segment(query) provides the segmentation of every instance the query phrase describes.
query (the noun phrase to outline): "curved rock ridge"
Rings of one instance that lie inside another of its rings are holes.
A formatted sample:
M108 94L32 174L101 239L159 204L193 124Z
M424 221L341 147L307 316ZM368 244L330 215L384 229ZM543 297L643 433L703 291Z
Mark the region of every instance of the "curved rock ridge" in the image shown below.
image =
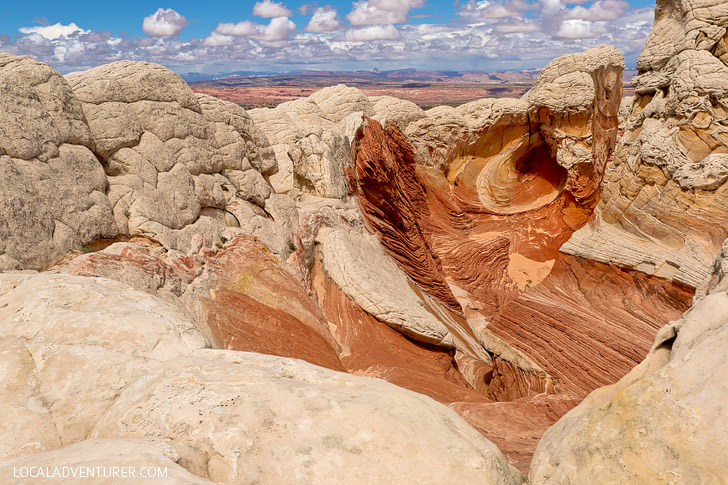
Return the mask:
M625 126L625 131L615 151L614 163L606 172L602 196L593 221L576 233L561 249L569 253L669 278L694 287L701 283L728 232L727 227L728 134L726 130L728 107L728 60L726 53L728 7L720 0L692 1L670 1L658 1L653 30L637 62L639 73L632 81L636 92Z
M652 345L655 334L665 322L679 318L690 306L693 294L691 289L672 281L648 276L640 272L627 270L568 255L559 255L551 272L542 283L521 295L512 302L488 325L487 330L527 356L557 381L559 391L575 399L580 399L599 387L616 382L644 359ZM529 389L519 389L520 385L505 383L498 391L500 375L495 374L491 393L505 392L516 397L529 394Z
M520 482L496 447L452 411L430 399L379 380L347 375L295 360L237 351L205 349L205 337L186 316L157 298L112 280L60 274L7 273L0 275L0 318L3 322L1 367L13 373L12 387L3 379L4 392L0 394L10 414L1 427L3 468L28 462L17 457L40 451L39 459L64 458L80 463L79 453L98 443L94 453L84 458L97 464L108 461L108 447L114 442L131 462L149 458L155 463L177 464L171 472L192 483L202 483L193 476L225 483L245 483L251 480L298 481L332 483L351 479L381 481L406 471L408 479L442 482L451 479L508 484Z
M728 418L723 405L725 397L725 376L728 371L728 295L718 281L714 280L706 285L705 293L682 318L661 328L647 357L618 383L595 391L547 431L536 450L529 474L531 484L556 483L560 484L597 482L634 483L656 482L673 483L726 483L725 469L728 464L728 441L723 431L728 425ZM723 267L726 261L721 257L714 267Z
M601 47L582 54L568 55L550 62L531 91L521 99L481 100L454 108L440 107L427 111L427 116L407 123L402 134L398 125L389 122L383 128L373 120L359 133L356 172L360 205L369 225L381 235L384 246L417 283L452 308L470 315L481 313L490 316L525 289L538 283L547 276L562 243L586 222L598 199L598 187L617 134L623 60L615 48Z

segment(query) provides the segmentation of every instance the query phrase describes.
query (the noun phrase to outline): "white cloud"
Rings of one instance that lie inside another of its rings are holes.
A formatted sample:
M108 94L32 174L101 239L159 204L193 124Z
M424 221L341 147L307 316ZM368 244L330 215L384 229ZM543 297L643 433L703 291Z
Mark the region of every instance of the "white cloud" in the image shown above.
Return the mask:
M473 19L494 19L510 17L522 17L525 11L531 9L531 5L521 0L512 0L504 2L500 1L484 0L476 2L472 0L462 9L458 13L460 16Z
M221 34L214 30L208 37L204 38L202 42L203 46L209 47L232 46L235 42L235 37L228 35Z
M90 32L87 30L83 30L74 23L73 22L67 25L64 25L57 23L53 25L30 27L23 27L17 30L24 34L31 34L33 33L38 34L47 39L52 40L58 39L61 37L70 37L76 34L84 34Z
M339 23L337 11L327 7L322 8L317 8L314 13L305 29L307 32L331 32L337 30L341 24Z
M368 0L371 6L381 10L390 11L407 11L413 8L418 8L424 5L424 0Z
M580 6L569 9L563 19L578 19L592 21L613 20L622 17L629 7L629 3L622 0L598 0L587 8Z
M367 27L348 30L345 35L345 41L350 42L363 42L383 40L399 40L402 36L401 34L394 25L387 25L383 26L377 25L373 25Z
M394 24L395 23L405 23L407 19L407 11L403 10L382 10L372 6L370 2L366 1L359 1L354 4L354 8L346 17L352 25Z
M552 17L556 15L561 12L564 8L560 0L540 0L542 16L547 17Z
M237 23L220 23L214 31L218 34L249 37L257 40L261 40L273 42L277 41L288 40L291 32L295 31L297 25L285 17L277 17L272 19L268 25L264 25L248 21L244 21Z
M439 69L488 70L531 68L544 66L550 59L566 53L580 51L603 44L613 44L626 54L628 66L633 64L652 26L654 8L627 8L620 17L610 20L594 20L564 17L586 12L592 15L618 0L589 0L579 11L574 1L552 0L533 0L526 4L521 0L495 0L466 2L461 0L461 13L469 11L472 15L462 15L452 24L365 24L343 28L334 8L312 5L307 6L309 21L305 32L296 32L296 25L286 17L275 17L263 24L255 22L223 23L207 36L183 41L177 36L115 37L106 31L85 31L74 24L23 28L19 36L0 35L3 51L15 54L28 54L62 71L83 69L121 59L142 60L160 63L181 72L226 72L233 65L254 65L266 70L306 68L337 69L394 69L404 66ZM407 16L421 0L369 0L365 6L378 11L380 15ZM528 15L501 17L498 9L509 11L520 9Z
M158 8L155 13L144 18L142 28L145 33L152 36L174 36L179 34L185 26L189 23L186 18L174 10Z
M271 0L262 0L264 1L255 3L253 10L253 15L266 18L285 17L290 17L292 14L291 10L287 9L281 2L274 2Z
M508 34L519 33L528 33L539 32L542 27L535 22L524 19L518 22L514 22L504 23L499 24L494 27L494 31L500 33Z
M578 19L570 19L562 22L558 30L555 34L555 38L566 39L584 39L594 37L605 32L602 24Z

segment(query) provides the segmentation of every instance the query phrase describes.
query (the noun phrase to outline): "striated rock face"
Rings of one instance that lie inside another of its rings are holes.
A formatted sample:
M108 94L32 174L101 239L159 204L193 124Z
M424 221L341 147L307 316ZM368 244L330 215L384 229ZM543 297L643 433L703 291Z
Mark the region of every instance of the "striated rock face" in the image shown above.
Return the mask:
M633 146L635 114L620 104L622 59L616 49L603 47L553 60L523 99L481 100L455 108L437 107L426 112L411 103L387 97L370 98L342 84L272 109L250 110L193 92L177 75L158 65L125 61L62 77L46 66L26 58L0 57L0 103L8 109L0 118L0 159L10 178L0 182L0 269L54 268L44 273L0 272L0 394L9 418L0 429L0 469L26 463L33 452L41 462L56 460L83 463L79 455L93 448L89 459L106 464L116 447L131 459L169 466L177 482L390 482L394 476L415 482L518 483L521 478L505 460L526 471L535 445L545 430L595 388L618 380L646 355L657 329L686 310L693 291L680 277L663 278L558 251L562 244L591 217L617 136L623 134L620 147ZM721 192L721 152L715 149L696 166L680 165L671 176L682 191ZM724 263L718 262L696 296L712 302L725 286ZM681 397L713 392L714 383L689 384L680 376ZM717 7L684 5L657 19L659 23L690 9L715 13ZM557 439L559 446L577 446L568 423ZM563 458L568 482L582 452ZM683 55L682 50L651 70L661 72ZM604 419L618 428L628 411ZM591 397L574 414L593 412ZM644 124L674 120L643 115Z
M625 131L615 152L614 163L606 173L602 196L594 221L575 234L563 248L566 252L672 279L695 287L701 283L728 232L726 216L728 167L728 135L725 128L728 104L728 62L726 55L726 22L728 5L718 0L701 1L658 1L654 28L636 64L640 74L632 80L636 92L625 126Z
M148 246L118 242L101 252L81 256L62 269L66 273L87 276L102 276L117 280L158 296L193 316L214 347L219 348L263 353L300 359L336 370L344 370L337 353L338 345L331 335L325 317L300 284L259 241L232 228L225 232L226 244L218 248L205 248L198 239L198 250L185 256L171 256Z
M491 315L529 286L539 283L550 271L560 245L567 240L571 232L585 223L597 201L599 183L617 133L623 62L617 50L606 47L557 59L545 69L532 90L520 100L481 100L455 108L442 107L429 110L426 117L408 123L403 132L393 122L382 127L372 120L358 136L359 147L356 162L358 191L362 210L369 224L381 235L383 245L417 283L454 310Z
M679 318L689 307L693 293L691 289L671 281L651 277L636 271L623 270L596 262L567 255L560 255L551 272L542 283L515 299L488 325L487 331L501 339L557 380L559 390L573 398L584 398L589 392L618 380L644 359L652 344L656 331L667 321ZM494 393L507 392L509 396L529 395L529 390L515 383L504 382Z
M728 357L725 349L728 343L728 295L722 286L713 284L707 287L707 295L696 302L683 318L667 325L660 330L647 358L616 384L595 391L581 404L561 419L545 434L536 451L530 473L530 483L588 483L592 481L608 482L724 483L728 452L728 442L723 431L728 424L728 417L723 408Z
M3 458L10 459L45 450L38 460L65 459L83 464L79 455L93 445L96 450L83 458L105 462L111 444L121 451L133 449L128 458L133 461L148 458L156 464L174 462L195 476L216 482L239 483L250 480L339 482L351 479L383 481L404 470L415 480L444 482L450 479L508 484L517 483L500 451L452 411L428 398L378 380L343 374L295 360L236 351L207 349L204 336L186 316L157 298L108 279L56 274L0 274L0 316L3 332L0 368L13 370L13 386L2 393L9 416L0 430ZM172 473L191 483L202 483L174 465ZM20 457L1 466L29 463Z
M0 53L0 269L43 268L59 260L70 250L100 238L115 237L118 231L112 215L112 208L105 194L107 183L104 171L92 152L95 146L81 106L64 78L47 65L26 57Z

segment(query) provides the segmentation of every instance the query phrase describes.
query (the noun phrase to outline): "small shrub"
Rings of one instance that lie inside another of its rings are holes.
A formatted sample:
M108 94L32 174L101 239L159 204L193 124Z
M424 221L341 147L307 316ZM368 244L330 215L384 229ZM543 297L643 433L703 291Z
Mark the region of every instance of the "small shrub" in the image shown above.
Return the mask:
M293 252L295 252L297 249L297 247L293 240L289 240L288 245L289 249Z

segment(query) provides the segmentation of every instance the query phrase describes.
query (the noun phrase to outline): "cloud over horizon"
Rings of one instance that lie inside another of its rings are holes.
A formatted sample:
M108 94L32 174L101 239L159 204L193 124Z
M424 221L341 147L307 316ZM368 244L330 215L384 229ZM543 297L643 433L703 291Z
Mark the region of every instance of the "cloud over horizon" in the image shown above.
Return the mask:
M426 0L355 0L346 6L284 1L262 0L249 7L248 16L214 24L197 37L181 38L182 31L190 24L185 11L159 8L152 14L139 19L144 35L138 36L86 28L81 22L58 23L19 27L18 34L0 36L0 50L18 54L29 54L65 72L123 59L144 60L165 64L181 72L214 72L224 68L228 70L336 69L340 70L409 67L471 70L476 69L491 70L542 67L551 59L564 53L580 51L603 44L616 45L633 64L652 27L654 10L650 7L633 7L625 0L472 0L451 7L450 16L443 20L430 14ZM253 17L270 20L255 21Z

